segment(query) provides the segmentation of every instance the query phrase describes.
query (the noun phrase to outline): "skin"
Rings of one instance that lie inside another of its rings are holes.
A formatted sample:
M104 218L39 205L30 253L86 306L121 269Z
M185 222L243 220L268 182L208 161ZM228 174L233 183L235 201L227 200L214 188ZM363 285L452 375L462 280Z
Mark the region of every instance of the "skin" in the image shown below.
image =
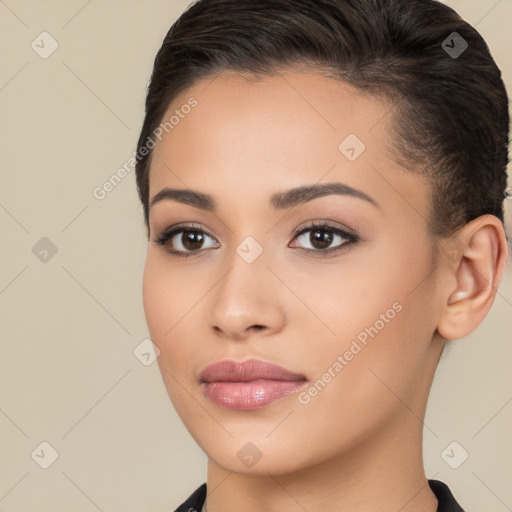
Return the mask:
M438 239L429 234L430 190L428 183L393 160L391 116L387 102L317 73L288 70L257 81L230 72L198 81L173 101L168 114L194 96L199 104L154 147L150 175L150 199L164 187L187 188L212 195L218 207L214 213L172 200L162 200L150 208L150 234L143 280L143 303L151 338L160 351L158 362L168 395L187 429L209 458L207 512L251 511L436 511L438 501L427 485L421 450L425 406L444 340L465 337L481 323L492 304L507 258L507 244L500 220L487 214L466 225L451 239ZM204 397L198 375L207 365L220 360L257 358L305 375L309 387L327 371L363 330L372 325L396 302L403 307L307 405L299 402L297 392L255 411L234 411L219 407ZM349 195L326 195L285 210L274 210L269 202L273 193L304 185L341 182L367 194L379 205ZM306 235L295 239L294 232L309 221L326 221L357 234L359 241L351 244L335 236L329 248L343 245L343 251L323 256ZM182 222L192 222L206 233L205 246L187 259L171 255L167 249L184 250L181 234L162 247L153 241L164 229ZM337 147L350 134L355 134L367 147L355 161L349 161ZM264 251L253 263L247 263L235 250L248 235L254 238ZM236 455L250 441L262 456L249 468Z

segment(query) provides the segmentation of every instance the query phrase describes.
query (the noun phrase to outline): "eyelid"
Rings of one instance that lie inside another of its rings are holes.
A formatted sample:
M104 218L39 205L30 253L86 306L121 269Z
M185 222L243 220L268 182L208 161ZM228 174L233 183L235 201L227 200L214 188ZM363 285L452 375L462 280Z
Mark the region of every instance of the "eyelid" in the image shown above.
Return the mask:
M354 230L348 226L337 221L333 221L323 218L319 219L313 219L302 224L294 231L293 236L295 237L305 231L312 229L322 229L322 228L341 232L347 236L358 237L358 235L355 230Z
M203 233L218 242L214 236L209 233L206 229L199 224L194 223L190 222L186 222L180 223L165 228L158 234L153 238L153 242L160 243L164 240L166 240L180 231L194 230L199 231Z
M316 230L331 232L345 240L345 241L333 247L326 249L310 249L299 247L295 248L306 255L320 258L324 257L335 256L350 249L350 247L360 242L360 236L351 229L345 226L342 228L330 223L330 221L322 220L314 220L308 222L297 229L294 233L292 242L305 233Z
M327 255L335 254L343 252L356 243L360 241L360 237L354 230L343 224L336 222L323 219L316 219L304 223L294 230L291 241L288 245L304 233L313 230L321 230L330 231L345 239L344 243L328 249L308 249L299 247L295 248L304 253L318 257L327 257ZM191 222L185 222L167 227L154 237L153 242L164 247L167 241L181 232L188 231L199 231L219 244L218 240L199 224ZM199 249L192 251L184 251L167 248L166 250L172 255L184 257L188 257L198 255L212 248Z
M202 233L213 240L218 244L219 243L214 236L213 236L201 226L195 223L189 222L182 223L179 223L168 227L162 230L158 235L154 237L153 242L158 245L161 246L172 256L185 258L197 256L209 249L200 249L196 251L184 251L165 247L168 241L181 232L188 231L198 231Z

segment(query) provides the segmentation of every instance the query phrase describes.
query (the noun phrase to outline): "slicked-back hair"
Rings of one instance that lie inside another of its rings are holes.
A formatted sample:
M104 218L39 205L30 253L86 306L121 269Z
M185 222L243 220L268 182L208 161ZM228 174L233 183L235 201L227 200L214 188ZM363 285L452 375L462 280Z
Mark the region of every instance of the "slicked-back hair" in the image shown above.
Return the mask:
M249 74L260 77L272 76L284 69L315 69L366 92L389 100L392 107L393 144L396 161L411 171L426 176L431 187L431 212L428 221L432 235L447 236L466 223L483 214L496 215L503 223L503 202L506 190L509 137L508 97L499 70L482 36L451 8L435 0L199 0L192 3L170 28L156 56L145 102L145 116L137 147L136 181L149 237L149 173L152 151L142 151L174 99L200 79L227 71ZM448 50L456 45L468 46L459 56Z

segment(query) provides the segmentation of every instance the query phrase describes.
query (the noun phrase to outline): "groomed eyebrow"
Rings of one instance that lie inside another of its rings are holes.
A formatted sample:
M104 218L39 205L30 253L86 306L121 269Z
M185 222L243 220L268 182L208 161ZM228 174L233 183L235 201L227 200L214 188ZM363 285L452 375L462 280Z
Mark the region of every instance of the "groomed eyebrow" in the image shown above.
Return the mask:
M287 191L275 193L271 197L270 203L274 209L284 209L305 203L320 197L333 194L356 197L370 203L379 208L378 203L371 197L360 190L339 182L331 182L333 183L317 184L310 186L303 186L291 189Z
M150 203L150 207L164 200L169 200L178 202L208 211L216 211L216 203L211 195L188 189L180 189L168 188L166 187L158 192L152 199Z
M339 195L356 197L370 203L378 208L380 207L374 199L360 190L339 182L333 182L331 183L319 184L298 187L285 191L276 193L271 196L270 203L274 210L278 210L285 209L302 204L323 196L336 194ZM214 199L211 195L189 189L175 189L166 187L155 194L150 203L150 207L161 201L166 200L174 201L195 207L207 211L214 212L218 209Z

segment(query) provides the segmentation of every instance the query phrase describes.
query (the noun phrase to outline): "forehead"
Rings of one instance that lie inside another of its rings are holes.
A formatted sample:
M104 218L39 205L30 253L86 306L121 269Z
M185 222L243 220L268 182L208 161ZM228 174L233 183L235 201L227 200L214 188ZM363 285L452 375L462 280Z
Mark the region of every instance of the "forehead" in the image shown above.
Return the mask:
M195 83L174 99L163 118L164 122L174 116L174 122L167 129L153 151L150 179L150 198L165 186L201 189L220 196L227 185L243 190L246 196L252 189L255 195L268 196L277 190L304 184L337 180L376 193L378 188L395 188L394 194L411 195L410 187L418 189L417 175L405 171L393 159L392 104L383 98L365 93L343 82L313 73L282 71L275 75L255 78L231 72L205 78ZM421 204L426 199L417 197ZM196 102L193 108L185 107ZM420 195L425 190L415 190Z
M304 141L315 141L317 146L322 138L326 145L337 139L343 140L347 134L355 134L362 140L371 138L373 143L380 143L380 149L384 150L385 136L390 134L391 104L384 98L365 93L341 81L311 72L278 71L275 76L254 76L232 72L227 72L201 79L174 99L163 118L164 122L183 109L188 110L187 104L193 97L198 104L187 114L181 115L178 123L168 130L173 132L175 145L179 147L180 135L186 138L193 129L195 134L200 137L202 147L209 143L215 144L219 152L231 142L239 142L251 138L269 150L281 148L283 144ZM218 144L219 140L226 141L223 145Z

